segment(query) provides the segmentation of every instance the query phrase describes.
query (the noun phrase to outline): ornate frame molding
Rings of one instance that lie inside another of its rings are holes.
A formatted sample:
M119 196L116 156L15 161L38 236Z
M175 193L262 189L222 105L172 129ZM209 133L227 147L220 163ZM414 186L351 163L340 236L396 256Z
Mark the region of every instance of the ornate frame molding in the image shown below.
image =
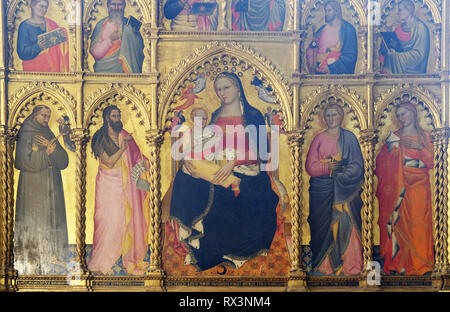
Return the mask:
M127 106L131 104L130 111L136 111L136 116L140 121L138 122L149 130L151 126L150 119L151 114L149 101L141 90L135 88L133 85L120 83L110 83L97 90L89 97L87 99L85 103L85 118L83 122L83 127L89 131L90 126L96 123L94 119L99 118L98 111L103 109L105 105L105 101L113 97L118 96L121 101L124 97Z
M23 121L25 117L24 112L28 112L30 103L33 107L33 102L37 97L41 97L45 95L48 95L50 99L54 97L53 105L59 104L58 110L65 110L71 120L76 121L76 114L75 110L77 105L75 98L63 87L57 83L49 82L33 82L21 88L12 96L8 99L10 115L8 127L16 129ZM26 106L22 106L24 102Z
M425 105L431 115L435 128L439 128L442 126L441 115L442 108L437 97L427 89L421 85L415 84L403 83L405 84L399 84L389 89L380 96L374 101L374 125L378 127L382 122L381 120L383 115L388 108L395 100L395 98L400 97L405 93L412 94L418 96Z
M104 9L106 0L57 0L52 2L52 7L62 14L68 25L70 56L70 73L24 72L14 68L16 62L14 40L20 20L26 18L29 0L9 0L5 9L3 33L9 49L4 49L3 79L5 95L5 124L0 126L0 179L5 187L0 196L4 209L0 215L0 249L6 253L0 264L0 289L9 291L36 290L98 291L125 290L148 291L165 290L165 284L173 290L211 290L242 291L269 286L271 290L318 291L329 290L358 291L370 288L365 284L367 271L352 277L319 277L307 276L302 267L301 247L303 214L302 199L304 167L305 133L314 122L311 118L321 108L320 103L332 96L342 99L349 107L359 124L359 138L364 158L365 174L363 208L364 265L372 259L373 231L374 172L377 142L384 115L392 106L396 98L407 93L419 98L433 122L434 130L432 134L435 153L433 179L433 234L437 253L435 260L436 269L432 276L381 276L381 287L369 290L420 290L431 291L450 288L448 237L448 143L450 131L442 119L449 105L445 101L450 77L440 63L448 45L441 45L442 36L449 33L448 15L449 0L414 0L430 30L432 54L437 58L429 67L429 74L386 75L368 72L368 53L374 50L372 66L376 72L376 46L369 47L370 41L377 38L377 31L386 24L386 18L396 7L397 0L379 0L382 12L381 26L368 27L367 0L339 0L358 32L361 73L353 75L308 75L303 71L304 46L312 22L319 15L325 0L287 1L284 32L231 31L226 16L230 1L218 0L221 20L218 31L200 32L181 32L164 29L161 11L165 0L127 0L127 6L143 23L141 31L145 44L144 74L110 74L90 73L87 65L90 34ZM297 248L293 248L289 275L279 277L237 276L229 277L165 276L162 259L161 212L161 161L165 127L172 117L172 104L182 86L215 60L221 61L225 57L230 57L247 70L258 74L265 84L273 87L282 111L290 157L291 174L292 239ZM64 111L78 128L73 128L73 137L76 147L76 232L77 260L81 267L80 279L69 282L66 276L19 276L14 269L13 241L14 233L14 150L18 129L37 101L46 100L55 112ZM150 270L141 276L92 276L85 266L86 190L86 150L89 139L89 129L98 122L103 108L116 98L129 109L129 114L143 129L151 167L151 219L149 233L151 251ZM177 48L183 41L189 41L190 46L201 46L188 51L173 64L160 63L158 50L161 43ZM272 44L295 49L289 60L278 58L268 59L264 54L264 46ZM75 2L83 7L82 26L72 19ZM160 78L159 65L174 66ZM293 72L281 72L278 61Z
M300 128L303 131L307 130L308 123L311 121L310 117L320 106L321 102L331 96L338 98L342 98L344 102L348 104L353 111L354 109L361 130L367 129L367 110L365 100L361 99L361 97L356 91L352 91L348 88L340 84L338 85L333 84L319 87L312 92L310 94L301 105L301 117Z

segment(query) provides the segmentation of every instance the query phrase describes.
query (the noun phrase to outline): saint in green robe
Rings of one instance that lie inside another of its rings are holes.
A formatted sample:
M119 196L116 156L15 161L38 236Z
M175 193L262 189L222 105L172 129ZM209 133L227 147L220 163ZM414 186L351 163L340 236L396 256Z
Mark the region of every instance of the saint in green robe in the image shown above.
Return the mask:
M386 54L383 67L386 72L394 74L415 74L426 73L430 46L430 36L428 28L422 21L416 18L411 29L410 33L404 32L401 30L401 26L398 26L395 31L396 35L401 37L399 40L402 52L399 52L392 50Z

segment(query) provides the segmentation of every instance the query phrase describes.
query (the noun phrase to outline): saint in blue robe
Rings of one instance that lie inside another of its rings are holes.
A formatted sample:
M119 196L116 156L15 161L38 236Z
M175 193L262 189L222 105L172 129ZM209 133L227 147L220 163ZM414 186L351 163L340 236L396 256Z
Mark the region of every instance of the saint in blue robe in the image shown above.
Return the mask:
M45 26L43 30L40 26L38 26L33 24L28 21L23 21L19 26L17 44L17 51L18 55L21 60L31 60L37 57L42 50L41 49L38 44L38 36L46 32Z
M327 175L315 177L311 177L310 181L309 196L310 194L309 205L310 213L308 219L311 231L312 269L314 272L320 266L328 255L333 272L337 272L343 266L343 256L347 249L354 226L360 238L361 236L361 215L360 213L363 203L360 196L362 192L361 186L364 180L364 163L360 147L357 139L354 134L347 130L341 128L338 143L339 149L342 154L342 159L343 169L338 172L331 175ZM339 211L332 206L346 203L348 210ZM338 228L335 240L332 228L334 223L338 223Z
M355 29L353 25L346 21L342 19L341 27L339 33L339 39L341 44L340 55L339 59L335 62L328 65L329 70L331 74L354 74L358 53L357 37ZM313 37L319 37L326 24L322 25ZM315 73L320 74L319 71Z

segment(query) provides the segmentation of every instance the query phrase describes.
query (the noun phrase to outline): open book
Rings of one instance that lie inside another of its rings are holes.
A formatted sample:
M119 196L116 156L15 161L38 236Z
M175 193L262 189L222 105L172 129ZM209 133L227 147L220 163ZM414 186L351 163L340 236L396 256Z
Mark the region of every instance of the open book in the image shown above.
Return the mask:
M395 33L396 32L381 32L382 38L382 40L385 45L387 49L393 49L397 52L403 52L403 49L400 41Z
M40 38L44 38L45 42L44 48L42 49L47 49L59 44L67 41L66 33L64 29L62 28L57 28L53 30L45 33L38 36L38 41Z

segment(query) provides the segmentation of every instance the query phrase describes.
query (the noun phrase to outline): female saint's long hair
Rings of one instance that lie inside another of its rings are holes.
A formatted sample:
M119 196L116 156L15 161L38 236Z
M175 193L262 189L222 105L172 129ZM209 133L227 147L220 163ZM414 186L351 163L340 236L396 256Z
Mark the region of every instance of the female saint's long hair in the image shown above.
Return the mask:
M418 133L418 142L425 148L431 152L429 146L427 137L427 133L421 126L419 122L418 114L416 106L410 102L404 102L398 105L397 105L395 109L395 113L397 113L398 109L403 108L413 113L414 123L416 129Z

